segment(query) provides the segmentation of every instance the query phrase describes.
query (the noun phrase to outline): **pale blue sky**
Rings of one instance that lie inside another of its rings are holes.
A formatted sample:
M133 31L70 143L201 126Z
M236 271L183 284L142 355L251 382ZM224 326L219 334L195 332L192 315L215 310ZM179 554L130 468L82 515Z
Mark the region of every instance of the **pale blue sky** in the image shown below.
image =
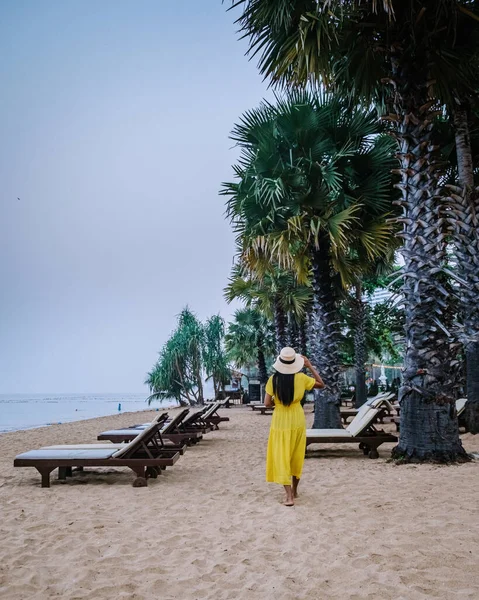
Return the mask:
M238 116L266 96L266 87L253 64L244 57L245 43L238 42L234 17L219 0L171 2L164 0L0 0L0 279L0 392L101 392L142 391L145 375L174 325L177 312L187 303L203 318L220 311L226 318L231 313L222 296L233 258L233 236L224 217L223 199L217 195L222 181L231 179L231 167L236 155L227 136Z

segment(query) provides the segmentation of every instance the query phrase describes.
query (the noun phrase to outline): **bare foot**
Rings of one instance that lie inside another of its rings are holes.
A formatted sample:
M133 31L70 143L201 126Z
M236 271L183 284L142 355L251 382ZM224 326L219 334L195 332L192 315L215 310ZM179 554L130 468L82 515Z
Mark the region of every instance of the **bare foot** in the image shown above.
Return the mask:
M292 498L291 500L287 499L284 503L284 506L288 506L289 507L294 506L294 501Z
M293 493L294 498L298 498L299 496L299 494L297 490L296 489Z

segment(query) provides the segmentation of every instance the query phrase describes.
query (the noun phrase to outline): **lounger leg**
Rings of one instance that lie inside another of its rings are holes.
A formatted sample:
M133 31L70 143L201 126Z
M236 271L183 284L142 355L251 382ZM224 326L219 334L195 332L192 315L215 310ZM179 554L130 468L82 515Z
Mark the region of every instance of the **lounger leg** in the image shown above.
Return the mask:
M379 458L379 454L377 448L378 447L372 447L368 455L370 459L375 459Z
M146 487L147 483L146 470L144 466L139 466L135 467L130 467L135 473L137 476L133 483L133 487Z
M41 475L41 487L44 488L49 488L50 486L50 474L54 469L55 468L45 467L36 467L38 471Z
M66 467L66 476L68 477L72 477L73 475L73 468L71 467Z
M67 471L68 467L59 467L58 470L58 480L60 480L65 481L67 477Z
M156 479L161 473L161 469L158 467L147 467L146 472L146 478L151 478Z

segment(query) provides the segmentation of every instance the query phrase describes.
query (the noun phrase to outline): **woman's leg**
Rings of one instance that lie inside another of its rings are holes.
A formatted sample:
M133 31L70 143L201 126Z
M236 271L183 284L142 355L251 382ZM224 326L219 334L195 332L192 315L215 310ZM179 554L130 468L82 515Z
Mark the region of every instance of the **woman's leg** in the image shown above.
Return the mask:
M286 495L284 503L285 506L294 506L294 499L292 487L291 485L284 485Z
M292 492L294 498L298 498L298 487L303 468L306 446L306 430L298 432L298 435L291 459L291 470Z
M298 491L297 491L300 479L294 476L292 476L292 493L294 498L297 498L298 496Z

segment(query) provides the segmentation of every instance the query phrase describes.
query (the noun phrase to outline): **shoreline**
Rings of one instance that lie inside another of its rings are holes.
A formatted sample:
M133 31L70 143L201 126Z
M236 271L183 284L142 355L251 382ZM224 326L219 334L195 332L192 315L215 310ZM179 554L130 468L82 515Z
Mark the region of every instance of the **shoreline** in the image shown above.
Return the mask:
M160 409L153 409L149 408L137 411L119 411L110 415L95 416L63 421L49 423L40 425L28 426L22 426L14 429L4 430L0 430L0 436L21 431L27 431L41 429L47 429L53 426L90 421L124 415L128 415L139 414L147 412L154 412L169 411L177 409L177 404L172 406L166 406Z
M98 443L96 437L102 430L132 425L157 415L158 410L138 411L6 433L0 437L0 504L2 508L0 562L0 593L4 600L132 600L269 600L343 600L349 598L356 600L475 600L479 586L479 461L458 466L418 465L397 466L387 462L392 444L381 446L378 460L370 460L352 445L316 446L305 461L299 499L293 509L282 506L282 487L265 483L265 460L270 418L240 406L219 412L231 418L190 449L176 463L143 488L132 488L134 476L130 469L107 468L84 471L62 483L52 474L50 489L40 488L40 476L34 468L13 468L13 459L18 453L48 445L67 443ZM461 436L467 452L478 451L479 438L468 434ZM307 424L311 426L313 414L306 408Z
M166 399L162 405L155 401L150 407L140 393L136 397L130 394L84 395L72 393L67 396L51 396L38 395L38 399L24 394L19 395L21 400L12 402L0 398L0 435L22 430L28 430L57 425L137 412L144 412L160 410L170 410L178 406L174 399ZM121 406L121 410L118 410L117 406Z

